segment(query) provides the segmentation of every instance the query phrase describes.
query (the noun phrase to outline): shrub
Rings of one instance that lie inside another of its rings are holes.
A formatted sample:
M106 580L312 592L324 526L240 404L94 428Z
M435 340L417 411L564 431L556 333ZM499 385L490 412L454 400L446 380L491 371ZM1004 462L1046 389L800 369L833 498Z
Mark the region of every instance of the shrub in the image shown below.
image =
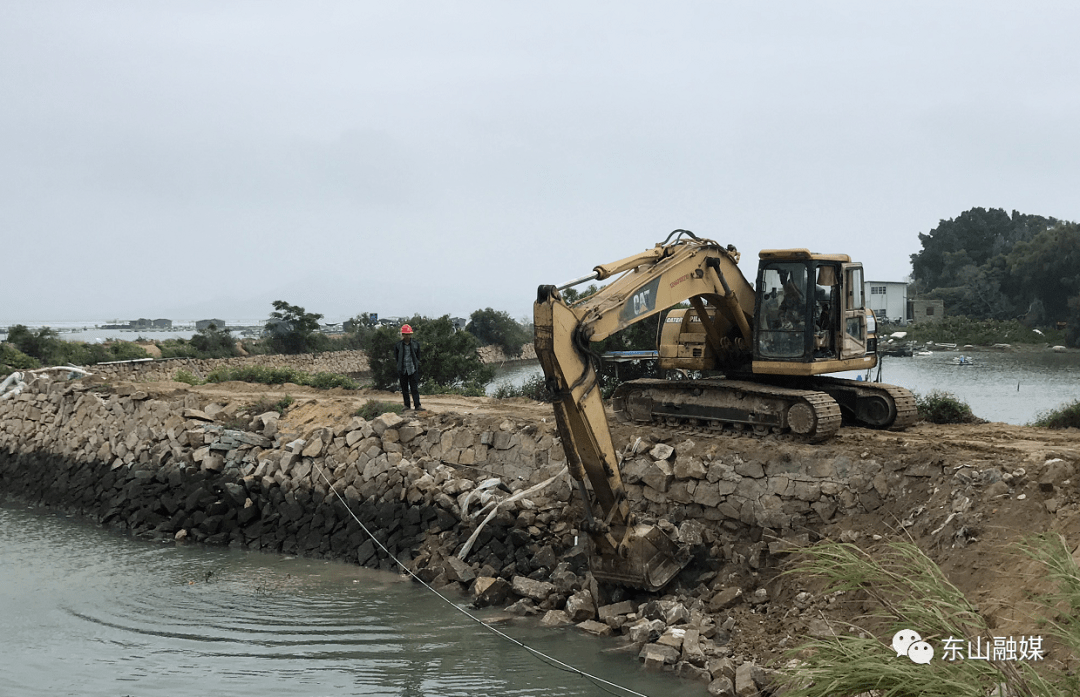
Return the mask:
M404 409L403 404L397 404L373 400L369 400L353 414L367 420L371 420L385 413L390 412L400 414Z
M148 358L149 356L143 348L131 342L115 341L104 344L90 344L79 342L70 342L60 339L56 331L45 326L35 331L23 325L13 325L8 332L8 341L21 352L38 360L43 364L53 366L68 364L79 365L91 365L102 362Z
M168 339L157 344L161 354L161 358L200 358L198 350L187 341L183 339Z
M290 368L272 368L264 366L240 366L238 367L220 367L213 370L206 376L206 382L213 383L236 381L275 385L290 383L324 389L339 387L351 390L359 389L360 385L347 376L334 373L323 372L312 374Z
M504 399L520 397L542 402L551 402L555 398L547 388L546 380L543 374L537 374L527 378L521 385L512 385L508 383L498 384L493 393L493 397L497 399Z
M1031 425L1039 427L1056 429L1073 428L1080 428L1080 399L1068 404L1064 405L1056 409L1045 412L1039 414L1037 418Z
M282 414L295 402L295 399L288 395L280 399L275 401L269 398L263 398L248 405L247 411L256 415L272 411Z
M32 369L40 367L39 361L21 351L12 344L5 342L0 344L0 377L5 377L12 372L21 370Z
M201 330L191 338L189 345L197 351L199 358L225 358L237 355L236 342L230 331L226 328L219 329L213 323Z
M192 373L184 369L178 369L172 380L194 386L202 384L202 381Z
M925 395L916 395L916 403L919 416L922 420L937 424L977 423L979 419L975 417L968 405L950 393L938 390L934 390Z
M350 390L354 390L359 389L360 385L349 377L340 374L325 372L320 372L310 376L305 384L320 389L329 389L339 387Z
M231 381L237 381L267 384L283 384L287 383L304 384L306 373L289 368L273 368L262 366L241 366L237 367L217 367L206 376L206 383L217 383Z

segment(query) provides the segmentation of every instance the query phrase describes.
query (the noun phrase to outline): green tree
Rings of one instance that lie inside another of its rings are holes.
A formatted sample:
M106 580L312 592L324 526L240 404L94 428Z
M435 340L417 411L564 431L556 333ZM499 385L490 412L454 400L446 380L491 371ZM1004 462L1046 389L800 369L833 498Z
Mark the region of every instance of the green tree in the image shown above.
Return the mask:
M489 307L472 313L470 320L465 329L480 341L481 345L498 345L507 357L516 357L520 355L523 344L529 343L532 339L529 331L504 311L497 311Z
M370 349L370 342L377 326L376 315L366 312L355 316L343 323L345 331L344 336L338 339L342 347L367 351Z
M940 287L956 287L953 276L958 270L968 265L981 267L997 256L1008 254L1017 243L1028 240L1057 222L1054 218L1021 214L1014 210L1011 215L1000 209L971 208L953 219L943 220L927 234L918 234L923 250L912 255L913 276L921 291L928 291Z
M6 341L0 343L0 378L7 377L11 372L37 368L40 367L40 362L36 359L22 352L12 343Z
M266 326L266 330L269 335L268 342L272 350L279 353L292 354L315 352L321 350L327 343L324 335L318 333L319 320L323 318L323 314L309 313L302 307L289 304L285 301L277 300L272 303L274 309Z
M429 394L441 388L460 388L481 392L494 376L495 369L481 362L477 349L481 347L479 341L467 331L455 331L448 314L436 319L416 316L407 321L415 331L415 340L421 343L420 384L422 393ZM368 356L374 384L379 389L392 389L398 385L398 379L394 346L401 336L395 327L379 327L372 336Z
M207 327L197 332L190 340L190 345L197 351L200 358L223 358L237 355L235 339L227 328L219 328L212 323Z
M1030 240L1018 243L1007 257L1009 271L1022 298L1029 303L1037 298L1043 305L1049 321L1064 321L1070 313L1069 303L1071 298L1080 295L1080 226L1075 223L1061 223L1041 232Z
M7 341L24 354L49 364L57 363L63 352L57 332L48 327L42 327L35 331L20 323L9 328Z

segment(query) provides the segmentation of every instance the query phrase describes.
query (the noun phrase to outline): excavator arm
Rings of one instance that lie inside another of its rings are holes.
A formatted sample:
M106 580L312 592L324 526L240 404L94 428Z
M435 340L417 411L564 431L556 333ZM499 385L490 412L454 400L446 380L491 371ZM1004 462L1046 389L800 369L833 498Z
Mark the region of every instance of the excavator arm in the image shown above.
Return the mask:
M534 309L535 347L550 391L555 395L554 413L569 467L585 508L583 527L593 542L592 569L597 579L654 590L664 587L686 563L685 555L655 526L638 524L630 511L598 383L599 358L589 345L689 299L706 329L707 339L718 354L734 346L749 347L752 343L751 323L754 307L754 289L737 268L738 252L684 231L676 231L664 242L641 254L594 268L593 274L561 286L540 285ZM598 292L570 306L562 298L559 291L582 282L605 279L622 274ZM711 314L705 310L706 302L717 309Z

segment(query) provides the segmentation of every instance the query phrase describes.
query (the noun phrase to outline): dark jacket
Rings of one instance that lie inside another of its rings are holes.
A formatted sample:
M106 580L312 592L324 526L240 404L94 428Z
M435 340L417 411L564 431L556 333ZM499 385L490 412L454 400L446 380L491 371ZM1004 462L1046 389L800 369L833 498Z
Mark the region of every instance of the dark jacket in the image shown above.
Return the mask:
M405 350L411 350L413 362L416 367L418 374L420 367L420 346L418 341L414 339L407 345L403 340L399 340L394 346L396 362L397 372L400 375L404 373Z

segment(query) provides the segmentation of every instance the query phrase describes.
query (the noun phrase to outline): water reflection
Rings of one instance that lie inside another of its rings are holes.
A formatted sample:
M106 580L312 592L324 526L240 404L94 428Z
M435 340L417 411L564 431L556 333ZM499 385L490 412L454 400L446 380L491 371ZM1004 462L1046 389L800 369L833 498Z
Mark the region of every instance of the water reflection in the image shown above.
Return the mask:
M0 692L4 697L30 695L312 695L594 695L599 691L587 681L543 664L526 651L494 635L419 586L392 574L336 563L216 548L154 543L111 533L84 522L0 503L0 651L5 657ZM575 666L649 695L704 696L704 685L646 672L631 657L602 655L600 649L615 643L589 638L574 630L554 631L516 622L504 628L512 636Z

